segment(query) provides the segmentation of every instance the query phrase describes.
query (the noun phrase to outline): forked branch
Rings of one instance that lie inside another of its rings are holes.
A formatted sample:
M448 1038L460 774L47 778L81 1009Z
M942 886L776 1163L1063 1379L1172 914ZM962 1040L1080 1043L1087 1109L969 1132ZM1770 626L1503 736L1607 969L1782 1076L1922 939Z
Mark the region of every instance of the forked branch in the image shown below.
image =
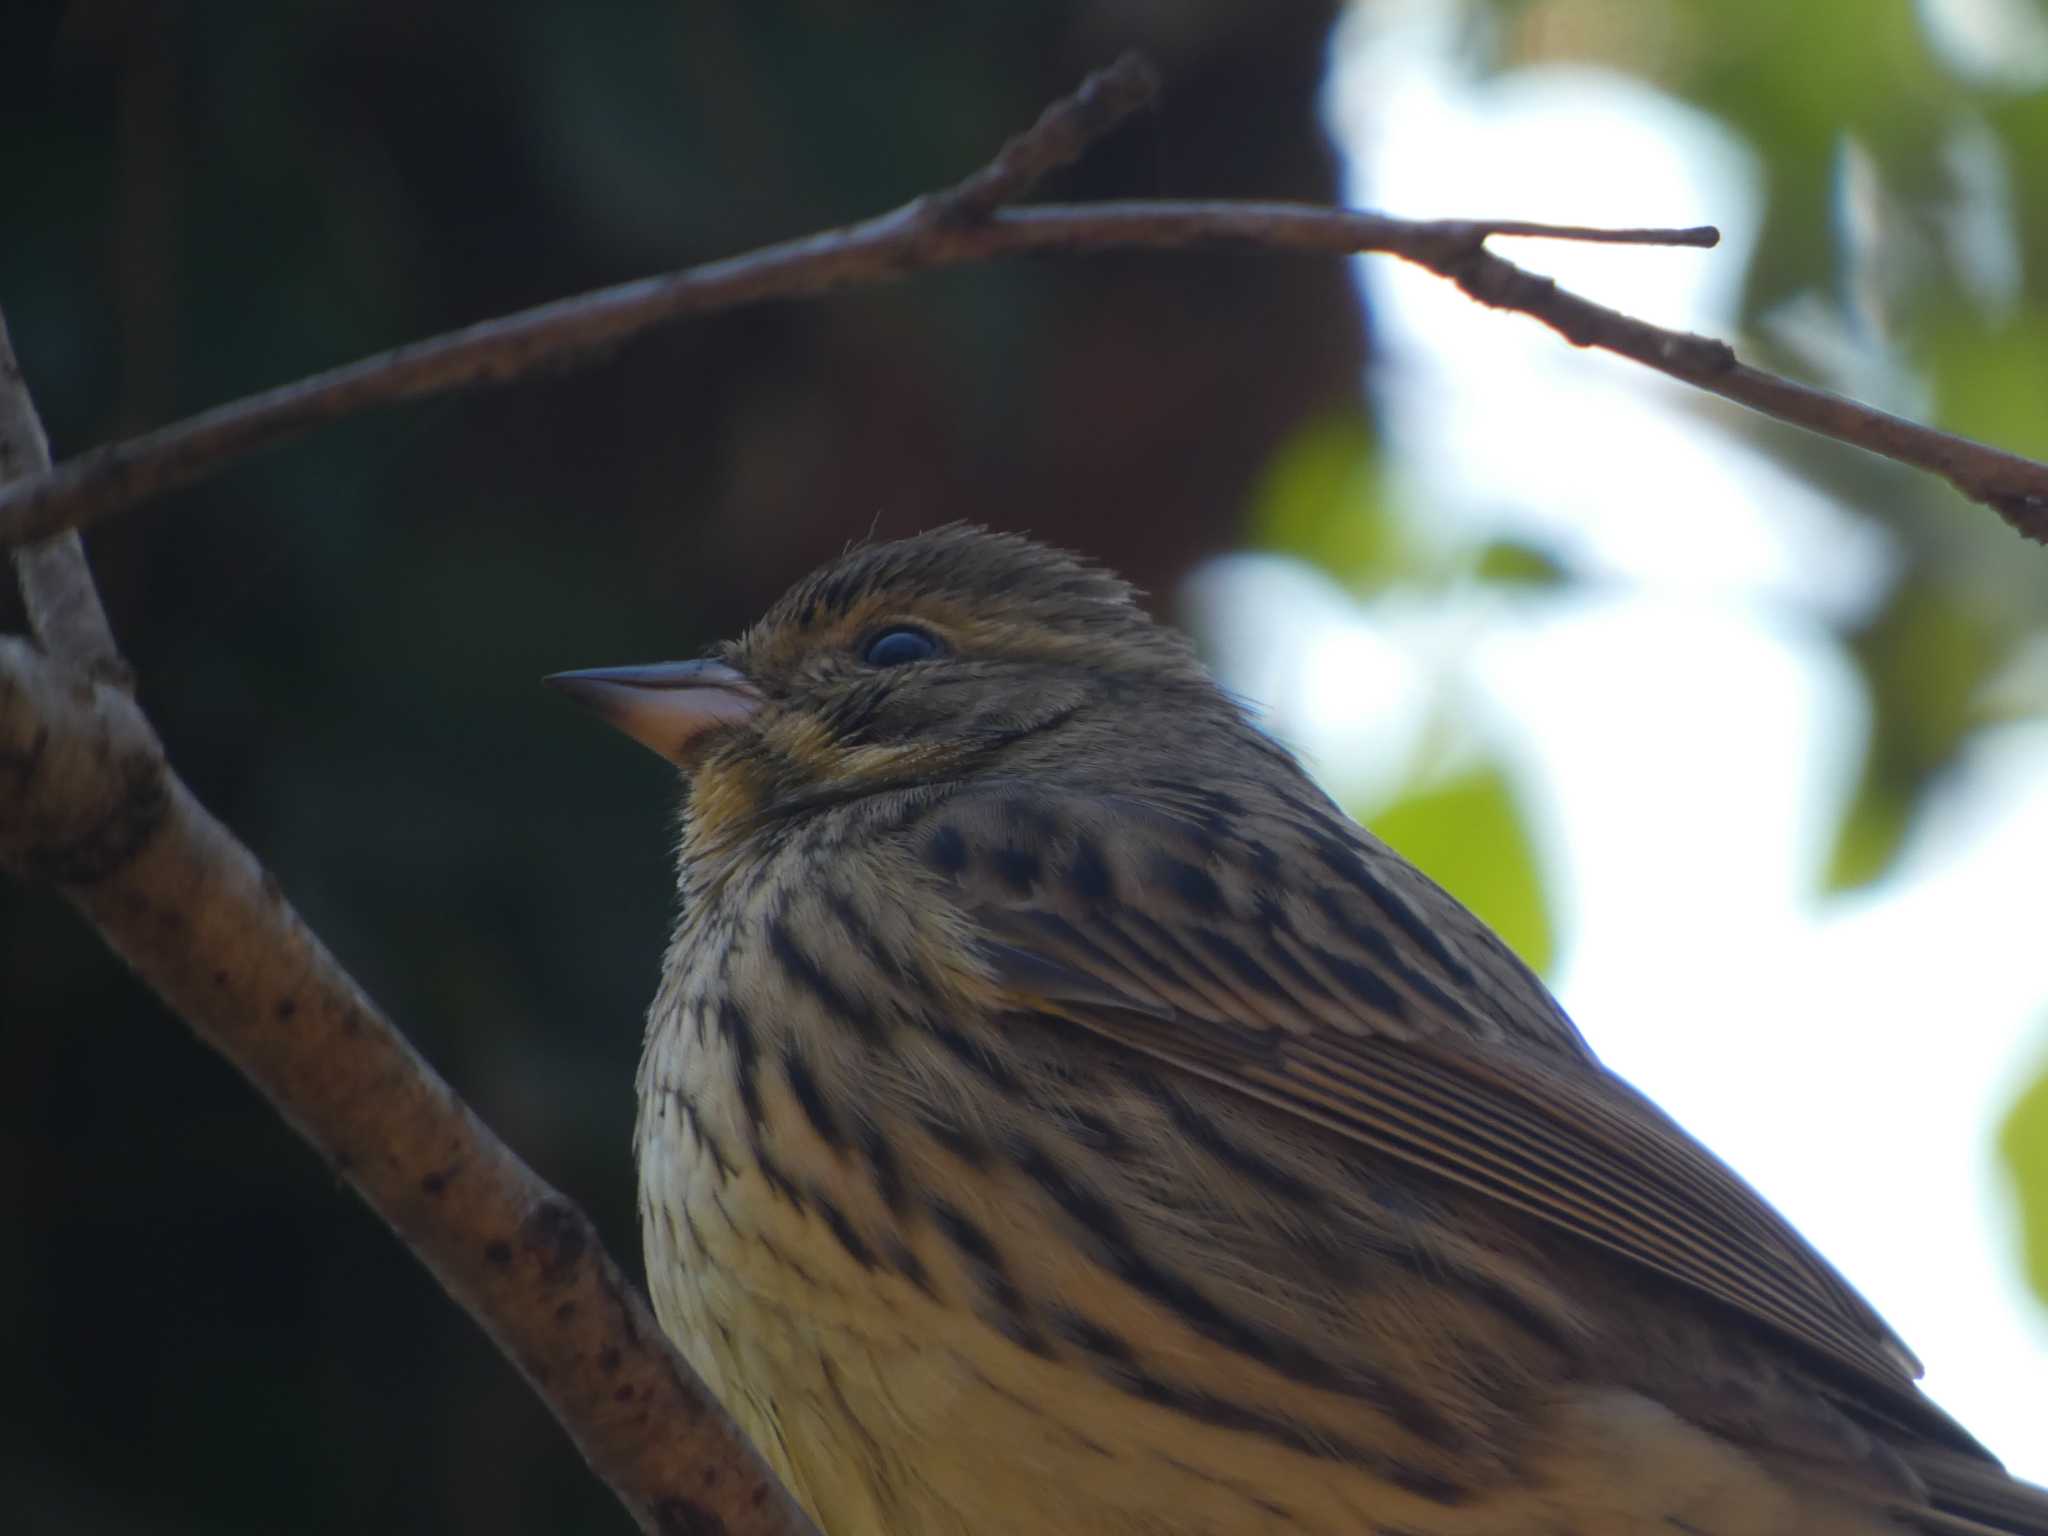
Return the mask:
M1712 245L1713 229L1596 229L1505 221L1420 221L1288 203L1158 200L1008 207L1050 171L1073 160L1152 95L1145 65L1128 56L1055 105L986 167L958 184L862 223L674 272L567 298L404 346L221 406L148 434L98 448L0 491L0 544L14 546L77 527L204 476L244 454L371 408L558 368L667 321L771 300L809 297L1014 254L1238 246L1293 253L1390 255L1438 272L1485 305L1531 314L1575 344L1607 350L1789 423L1941 475L1968 497L1992 507L2029 538L2048 539L2048 466L1744 365L1726 343L1656 327L1568 292L1484 247L1492 235L1641 244Z

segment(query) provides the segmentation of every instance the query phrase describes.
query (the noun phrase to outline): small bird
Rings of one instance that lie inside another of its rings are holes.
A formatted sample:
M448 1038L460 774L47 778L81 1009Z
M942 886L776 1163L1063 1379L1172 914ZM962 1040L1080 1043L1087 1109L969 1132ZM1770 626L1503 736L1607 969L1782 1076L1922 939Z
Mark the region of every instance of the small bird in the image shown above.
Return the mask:
M681 768L680 910L644 1041L636 1142L649 1288L664 1326L829 1536L1242 1536L1874 1536L1888 1532L2048 1534L2048 1493L2017 1481L1916 1388L1916 1360L1850 1286L1741 1180L1599 1061L1543 985L1478 918L1343 814L1111 573L1021 537L960 526L856 549L807 578L710 660L565 673L551 680Z

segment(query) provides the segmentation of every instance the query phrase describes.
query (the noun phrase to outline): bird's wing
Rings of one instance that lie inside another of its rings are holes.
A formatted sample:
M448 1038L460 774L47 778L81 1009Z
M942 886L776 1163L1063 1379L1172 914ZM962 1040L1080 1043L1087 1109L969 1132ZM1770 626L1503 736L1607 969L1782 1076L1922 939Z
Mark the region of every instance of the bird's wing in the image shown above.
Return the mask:
M1907 1450L1905 1460L1925 1486L1934 1505L1946 1514L1946 1523L1939 1517L1930 1520L1926 1512L1906 1506L1894 1511L1909 1521L1916 1521L1933 1536L2048 1536L2048 1491L2007 1477L1997 1465L1979 1456L1929 1447Z
M994 785L949 799L921 823L922 853L986 934L988 966L1024 1008L1052 1014L1536 1216L1747 1315L1878 1390L1865 1396L1915 1434L1974 1447L1911 1387L1920 1366L1871 1308L1759 1195L1646 1099L1600 1066L1544 988L1474 916L1304 785L1259 804L1260 785L1225 791L1146 785L1129 793L1057 794L1020 783Z

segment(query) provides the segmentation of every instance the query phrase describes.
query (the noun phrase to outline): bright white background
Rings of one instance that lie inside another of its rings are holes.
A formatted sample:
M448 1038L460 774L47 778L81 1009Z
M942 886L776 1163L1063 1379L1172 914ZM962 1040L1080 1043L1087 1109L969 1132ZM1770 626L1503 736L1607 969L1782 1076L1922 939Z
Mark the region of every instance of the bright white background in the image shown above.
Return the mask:
M2022 726L1982 735L1919 823L1899 872L1865 895L1819 895L1820 864L1853 784L1867 718L1861 686L1828 625L1874 601L1889 569L1879 537L1750 450L1692 395L1623 361L1574 350L1530 322L1481 310L1432 276L1381 259L1360 265L1380 352L1371 381L1399 496L1420 531L1535 536L1591 576L1562 597L1473 594L1418 612L1394 602L1363 603L1303 566L1243 556L1197 574L1188 603L1231 687L1268 706L1270 726L1316 766L1342 765L1350 804L1402 770L1448 687L1475 737L1506 753L1538 842L1561 941L1556 989L1598 1051L1745 1174L1847 1273L1928 1364L1927 1388L2021 1475L2048 1481L2048 1315L2022 1287L2013 1210L1990 1140L2001 1114L2048 1048L2048 956L2041 890L2048 867L2048 729ZM1355 171L1357 203L1401 214L1722 227L1723 246L1708 252L1501 243L1507 254L1589 296L1661 323L1730 337L1761 194L1744 147L1710 119L1623 76L1551 69L1480 80L1460 70L1457 0L1386 0L1354 10L1334 48L1328 120Z

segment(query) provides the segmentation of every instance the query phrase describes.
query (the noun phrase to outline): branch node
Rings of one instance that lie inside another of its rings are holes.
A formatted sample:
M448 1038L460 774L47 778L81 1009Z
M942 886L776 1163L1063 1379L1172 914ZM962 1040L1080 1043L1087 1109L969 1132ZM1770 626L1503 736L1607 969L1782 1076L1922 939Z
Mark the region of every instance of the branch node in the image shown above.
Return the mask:
M126 695L94 681L82 669L42 654L22 639L0 635L0 782L9 813L0 826L0 858L26 877L75 890L105 881L126 867L158 831L169 809L169 769L152 734L134 729L140 713Z
M1993 507L2021 535L2038 544L2048 545L2048 495L2026 492L1995 493L1973 492L1968 487L1958 485L1964 493Z
M551 1194L537 1203L521 1225L519 1237L523 1248L538 1260L543 1283L557 1286L574 1274L586 1251L597 1246L597 1238L587 1215L565 1197Z
M1702 378L1732 370L1740 361L1732 345L1719 339L1690 333L1672 333L1658 338L1656 349L1659 360L1671 371L1690 377Z
M132 694L135 681L115 642L75 528L63 528L14 550L14 563L32 633L45 650L83 669L92 677ZM0 315L0 490L10 482L46 479L51 468L47 438L15 354L4 315Z
M950 188L918 199L914 219L923 228L956 228L980 222L998 207L1019 200L1047 175L1075 161L1135 111L1156 100L1161 84L1153 66L1139 53L1128 51L1108 66L1089 75L1075 92L1049 105L1031 126L1011 138L985 167Z

